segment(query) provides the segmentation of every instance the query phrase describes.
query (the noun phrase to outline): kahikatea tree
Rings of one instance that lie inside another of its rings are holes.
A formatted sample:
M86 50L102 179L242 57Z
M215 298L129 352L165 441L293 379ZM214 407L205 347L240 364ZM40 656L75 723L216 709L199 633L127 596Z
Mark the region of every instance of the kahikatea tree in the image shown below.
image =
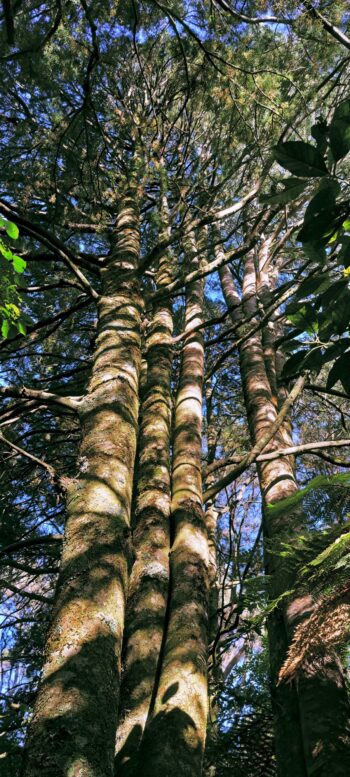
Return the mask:
M347 394L327 387L340 400L339 417L321 438L310 442L305 417L321 414L323 385L311 382L310 362L284 367L285 353L311 334L285 305L294 294L297 312L307 319L315 274L345 284L336 251L315 245L305 255L294 240L315 177L324 178L324 146L317 149L321 162L315 167L304 145L281 195L272 146L283 147L296 137L308 140L319 112L347 131L347 112L334 115L335 104L345 104L348 42L342 4L338 3L336 24L317 6L285 2L266 18L261 4L234 8L225 3L185 4L99 2L92 7L82 2L5 5L3 36L7 46L2 83L1 226L10 239L8 257L14 293L22 297L21 326L5 327L1 344L4 464L3 512L14 520L4 523L5 661L25 658L18 671L6 673L4 699L9 750L21 744L20 726L29 723L21 774L107 777L116 774L200 775L208 727L208 774L222 767L214 743L220 740L226 684L235 689L234 668L242 661L252 665L266 641L260 632L267 617L276 760L272 746L265 756L279 775L344 775L348 772L350 711L343 663L331 640L324 641L322 657L300 664L297 674L288 670L301 632L321 605L320 585L307 592L300 586L300 563L289 551L307 533L331 527L332 521L319 515L312 528L299 496L299 481L319 473L311 458L305 470L294 462L293 455L348 444L340 423L346 426ZM32 715L34 682L44 651L45 659ZM316 392L313 412L303 406L306 389ZM344 317L340 333L335 324L326 337L331 341L348 328ZM331 473L344 463L326 454ZM346 152L340 177L346 197ZM325 349L324 368L339 352ZM26 261L25 281L16 277ZM291 428L291 410L296 418L294 438Z

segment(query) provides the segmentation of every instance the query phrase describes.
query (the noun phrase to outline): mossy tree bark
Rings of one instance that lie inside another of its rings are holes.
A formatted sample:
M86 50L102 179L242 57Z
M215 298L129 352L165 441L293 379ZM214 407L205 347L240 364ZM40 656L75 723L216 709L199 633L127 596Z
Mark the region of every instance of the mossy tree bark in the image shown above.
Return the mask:
M205 516L208 538L209 562L209 602L208 617L209 621L208 628L209 651L208 672L208 714L205 759L205 767L208 777L215 777L216 771L216 751L218 732L218 698L220 683L222 679L221 661L217 654L217 634L219 626L218 612L219 608L218 568L217 559L217 524L219 513L214 504L214 500L209 500L206 505ZM216 418L213 412L213 386L207 382L205 389L206 436L207 440L207 467L214 462L218 441L218 435L215 422ZM205 481L204 488L210 487L213 478L208 475Z
M307 775L300 721L298 697L295 685L278 685L278 674L288 648L288 638L284 614L280 608L271 614L268 627L275 730L276 753L278 774L287 777L303 777ZM258 441L265 432L267 427L275 420L278 410L276 397L272 391L266 368L261 332L259 330L243 344L240 350L240 362L244 396L249 427L253 444ZM297 488L292 462L284 456L271 462L263 462L258 468L259 479L263 502L264 543L276 542L282 539L281 533L286 527L271 525L266 513L266 504L274 503L293 494ZM251 317L248 326L253 327L258 318L256 276L254 259L251 254L246 261L242 294L242 317ZM270 597L275 598L291 587L291 580L286 577L284 566L279 559L266 552L266 571L271 577ZM268 450L273 450L287 444L285 436L280 429L268 446ZM299 523L289 528L289 535L300 531L301 527Z
M176 401L172 485L172 513L173 541L170 554L171 576L169 619L163 654L159 683L152 716L149 722L141 752L142 774L146 777L161 773L165 777L193 777L201 774L208 708L207 667L208 592L208 545L205 518L202 505L201 456L202 395L204 356L202 334L198 332L186 338L182 353L179 383ZM185 331L189 331L203 320L203 280L198 280L186 289ZM189 259L196 251L192 235L184 247ZM199 261L198 257L189 261L190 269L196 269Z
M171 379L172 367L172 342L173 320L171 304L157 302L148 328L147 341L147 374L142 400L138 466L136 489L137 493L133 537L136 559L131 573L127 608L121 698L117 736L115 769L119 777L129 777L137 771L138 753L154 693L164 631L168 594L170 534L170 440L172 413ZM159 290L172 280L172 256L168 253L161 258L156 280ZM161 207L163 228L158 240L166 239L169 235L168 207L164 192Z
M137 267L139 252L139 218L135 191L134 186L126 192L116 222L115 242L103 275L103 292L98 301L98 322L92 376L80 410L82 434L79 473L68 489L67 518L62 558L53 616L46 647L46 659L28 738L24 768L26 777L112 777L113 769L122 639L130 557L130 511L138 419L138 389L140 362L140 325L141 305L138 284L132 277Z
M311 604L308 596L275 610L270 617L268 625L275 725L277 765L279 775L286 777L317 775L324 777L330 773L332 758L338 758L343 751L343 735L347 736L349 724L349 708L341 671L333 656L326 657L322 666L315 666L309 677L300 677L298 684L278 684L278 675L287 653L295 626L309 611ZM240 365L247 416L253 445L259 440L276 417L284 392L277 386L282 357L275 350L276 331L272 320L269 325L247 338L240 348ZM266 570L271 580L270 596L275 599L294 585L294 573L279 556L268 552L269 545L284 541L291 541L304 529L304 517L299 511L283 512L272 519L267 506L278 502L294 494L298 487L295 478L294 463L291 457L282 457L271 461L261 462L258 467L259 480L262 493ZM235 290L231 274L226 265L220 272L223 291L227 304L235 307L231 316L236 323L248 317L247 331L258 322L257 294L263 304L267 305L270 288L268 260L269 241L266 242L256 264L252 255L247 258L245 266L242 301ZM291 446L290 422L286 421L266 448L270 450ZM341 723L330 726L330 715L337 721L341 718ZM349 766L344 766L345 771L336 773L345 777Z
M334 652L326 652L298 674L296 688L299 710L299 716L305 763L306 775L325 777L330 773L344 777L350 772L350 707L340 660ZM269 515L267 504L277 505L284 498L279 479L283 473L283 460L276 471L269 461L267 467L262 464L260 480L263 491L266 530L273 541L292 541L293 537L305 531L305 517L302 510L283 510ZM275 342L283 331L273 315L268 324L262 328L261 340L266 374L271 392L271 402L279 409L285 398L287 390L279 381L284 359L282 353L276 349ZM259 253L256 268L256 296L265 311L268 307L280 268L278 260L271 265L270 256L272 239L265 240ZM286 634L285 643L288 650L296 626L313 611L314 603L311 596L291 597L287 606L274 616L277 620L282 618ZM295 579L294 570L280 558L266 554L275 589L271 595L279 595L293 586ZM290 477L290 485L285 496L293 495L298 489L297 483L293 483L291 477L295 477L293 457L284 457L285 477ZM292 443L290 418L280 428L278 445L289 447ZM281 629L270 629L270 653L275 647L275 638ZM285 694L285 686L277 685L276 694ZM279 672L280 655L278 651L274 662ZM280 773L285 775L285 763Z

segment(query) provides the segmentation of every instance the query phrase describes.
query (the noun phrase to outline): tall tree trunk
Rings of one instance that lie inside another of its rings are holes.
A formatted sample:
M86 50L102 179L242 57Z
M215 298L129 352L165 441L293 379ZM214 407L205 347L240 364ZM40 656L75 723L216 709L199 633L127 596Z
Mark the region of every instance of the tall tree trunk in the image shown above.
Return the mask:
M278 684L278 675L285 658L297 620L309 612L310 599L305 596L303 600L290 602L289 606L279 606L271 615L268 626L275 721L276 749L278 774L284 777L304 777L316 774L323 777L333 772L331 767L332 759L343 750L341 729L347 731L349 723L348 699L344 689L342 674L331 655L325 660L324 667L315 667L312 678L300 678L298 685ZM280 513L278 518L272 518L267 506L278 502L293 494L298 488L295 478L293 460L287 456L275 460L259 463L258 472L263 502L263 517L267 570L271 580L270 596L275 599L294 585L294 573L282 559L268 551L269 544L292 540L305 528L302 512L294 510L292 514ZM282 396L278 387L273 341L275 334L272 326L262 334L258 331L242 344L239 354L244 395L252 442L256 443L275 419ZM228 305L238 304L232 317L236 323L242 317L250 317L247 328L252 328L258 319L256 272L254 259L251 255L246 259L241 310L229 269L225 266L220 272L223 291ZM268 446L269 450L291 446L289 422L285 422ZM336 721L340 717L342 721L340 727ZM262 292L264 278L260 278ZM330 726L330 713L334 722ZM348 773L340 770L339 775Z
M98 302L98 324L92 374L88 389L81 406L82 436L78 475L68 489L66 530L52 622L46 646L46 659L27 744L24 771L26 777L112 777L113 769L121 653L130 553L130 511L138 419L138 389L140 362L140 325L141 303L137 281L130 279L137 266L139 251L139 219L134 190L130 189L126 194L116 222L116 241L103 274L103 293Z
M288 635L283 611L279 607L272 614L269 620L268 628L275 728L276 753L278 774L285 777L303 777L307 775L300 721L298 697L295 683L290 685L278 685L278 674L288 648ZM267 374L262 343L261 333L259 330L243 344L240 350L240 360L243 389L249 427L253 444L258 441L277 416L277 399L273 394ZM297 486L295 481L292 463L285 456L270 462L262 462L258 468L258 473L263 502L263 525L265 548L268 542L282 540L281 531L285 532L285 526L270 525L265 505L274 503L295 493ZM242 317L254 316L247 325L252 328L257 321L256 277L253 255L247 258L245 268L242 299ZM291 581L286 576L284 566L278 558L266 552L267 565L266 572L271 576L270 597L275 598L291 587ZM286 444L280 429L268 446L269 450L279 448ZM296 534L302 529L299 522L288 529Z
M329 774L346 777L350 770L350 707L339 657L333 652L324 655L298 677L297 687L300 721L306 769L307 774L325 777ZM265 481L265 498L263 504L265 515L266 530L273 539L291 541L294 536L305 531L305 517L302 510L283 511L278 518L275 512L273 520L268 512L267 503L276 505L280 500L278 480L280 472L276 473L274 468L267 467L262 469L261 482ZM266 373L271 390L271 399L278 409L285 399L286 389L278 383L283 365L283 354L276 352L275 342L282 332L281 326L272 315L268 325L262 328L262 344ZM278 261L270 267L270 255L271 241L266 239L259 254L256 270L256 292L263 309L267 308L277 279L279 270ZM309 595L291 599L283 614L288 649L295 629L302 619L311 613L314 603ZM269 562L275 582L277 595L293 586L295 579L294 571L280 559L276 565L276 556L270 556ZM288 417L280 429L281 447L292 445L290 419ZM294 461L289 457L289 466L294 474ZM299 488L295 482L294 492ZM284 456L285 466L288 461ZM285 690L279 686L280 692Z
M163 654L159 684L153 711L141 750L140 774L149 777L160 774L164 777L192 777L200 775L204 750L208 702L207 675L208 577L208 546L205 519L202 506L201 459L202 394L204 359L202 335L198 332L187 338L183 347L175 416L172 487L172 512L173 540L170 558L171 573L169 619ZM203 281L199 280L188 287L186 294L185 330L188 331L203 321ZM184 249L193 254L194 245L192 240ZM195 269L198 259L191 262L191 269Z
M212 500L206 503L205 517L208 539L209 561L209 578L210 588L209 592L208 627L208 634L210 654L208 664L208 714L205 755L205 773L210 777L215 777L216 771L216 750L218 734L218 699L220 683L222 676L221 662L217 655L216 637L219 626L219 620L218 615L219 601L217 553L217 540L216 540L218 513ZM205 387L206 407L206 418L207 456L206 466L210 465L214 462L218 439L218 434L215 425L215 417L213 413L213 387L207 383ZM205 480L204 488L209 487L212 479L209 474Z
M123 674L121 690L121 699L116 746L116 772L119 777L131 777L137 769L139 748L154 695L165 624L169 577L170 523L170 440L172 409L171 380L172 366L172 339L173 323L171 304L158 302L148 329L147 344L147 377L142 401L137 486L137 494L133 536L136 558L131 574L126 619ZM157 277L158 288L164 287L172 279L172 258L167 254L160 261ZM163 230L158 239L165 239L169 233L167 201L163 194L162 210Z

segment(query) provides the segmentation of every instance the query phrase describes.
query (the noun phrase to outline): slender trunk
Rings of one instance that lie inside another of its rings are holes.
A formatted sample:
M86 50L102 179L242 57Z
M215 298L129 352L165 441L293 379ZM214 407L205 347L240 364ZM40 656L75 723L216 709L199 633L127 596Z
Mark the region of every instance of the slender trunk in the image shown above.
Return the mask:
M275 729L276 754L278 774L285 777L303 777L307 775L300 722L298 696L295 684L285 685L278 685L278 674L288 648L288 636L283 611L279 608L272 613L269 621L268 628ZM258 441L277 416L277 400L273 395L266 370L261 335L259 331L242 345L240 352L240 360L243 389L249 427L253 444ZM281 531L286 528L278 525L271 526L267 516L266 505L274 503L293 494L297 488L291 462L285 456L270 462L264 462L259 465L258 472L263 504L264 544L281 539ZM275 599L292 585L285 571L285 566L276 556L266 553L266 571L271 577L270 597ZM250 316L256 313L256 277L253 257L249 256L246 262L242 301L242 316ZM269 450L283 447L286 443L280 430L268 446ZM294 522L292 533L298 533L302 527ZM249 325L253 326L256 322L253 317Z
M140 361L140 324L141 302L137 282L130 279L130 271L137 268L139 249L139 220L134 194L131 190L126 193L116 224L116 242L103 276L103 293L98 302L98 325L92 374L87 393L81 405L82 436L78 477L70 484L67 503L67 519L61 564L52 622L46 646L46 659L28 738L24 769L24 777L112 777L119 684L121 647L124 625L124 615L130 557L130 511L138 419L138 388Z
M176 402L172 489L172 506L173 542L171 550L171 591L168 626L164 648L158 689L153 711L142 748L139 774L148 777L160 774L164 777L193 777L201 774L205 739L208 701L207 676L208 568L208 546L205 519L202 506L201 457L202 391L204 356L202 336L197 333L187 339L182 352L179 385ZM187 331L203 320L203 280L194 283L187 289L185 327Z
M327 653L298 677L297 688L301 732L303 743L306 773L323 777L330 775L347 775L350 770L350 751L349 746L350 724L350 708L340 660L335 653ZM261 482L265 481L266 491L270 493L264 504L266 529L273 538L290 541L296 535L305 531L305 517L301 511L285 512L276 519L276 512L273 522L266 509L267 503L277 504L282 498L279 491L278 476L273 468L267 467L261 477ZM283 354L276 352L275 341L281 333L281 327L273 316L268 325L262 328L262 345L266 372L271 389L271 399L278 408L284 401L286 389L278 382L284 362ZM262 305L266 309L278 275L278 263L271 269L269 265L270 243L267 239L258 258L257 277L257 295ZM309 595L290 600L283 613L288 649L296 626L313 610L314 603ZM276 595L293 586L295 579L294 571L280 561L276 566L276 558L271 557L270 562L276 585ZM286 448L292 444L290 419L287 418L280 430L280 436ZM294 459L289 457L289 465L294 475ZM296 482L294 492L298 488Z
M210 588L209 592L208 629L209 648L210 650L208 666L208 714L205 755L205 773L210 777L215 777L216 771L216 750L218 734L218 699L220 683L222 676L221 662L217 655L216 644L216 638L219 625L218 613L219 603L217 556L217 542L216 538L218 514L213 501L209 501L206 506L205 516L208 539L209 563L209 578ZM215 417L213 413L213 387L207 384L205 388L206 401L207 449L207 467L214 461L218 439L218 435L215 426ZM209 475L206 479L205 488L209 487L213 478Z
M216 749L218 737L218 714L219 710L218 699L222 677L221 659L218 657L216 648L214 647L210 656L208 668L208 712L205 757L206 774L210 777L215 777L216 771ZM219 625L218 615L219 601L219 595L217 569L217 548L216 536L218 513L213 503L209 503L206 507L205 516L208 538L209 562L209 581L210 585L209 594L208 619L208 636L209 646L215 645L216 638Z
M282 777L292 777L318 774L323 777L333 772L331 766L332 757L343 749L341 729L348 730L348 701L344 688L341 672L330 655L325 661L324 668L315 666L312 677L300 679L298 685L278 684L278 674L287 652L296 623L310 608L309 596L273 611L268 627L275 721L276 747L278 774ZM264 536L266 549L267 571L271 580L270 597L275 598L293 586L295 576L282 559L268 552L268 545L283 540L290 541L304 529L303 514L295 510L292 515L284 513L273 519L267 508L267 504L275 504L293 494L297 489L292 458L282 457L271 462L259 463L258 471L263 500ZM240 349L240 359L243 387L248 420L253 444L259 440L269 424L275 420L281 398L277 383L278 376L273 345L274 333L272 326L261 335L258 331L247 340ZM235 319L240 315L251 317L257 314L256 287L256 275L253 257L249 256L246 262L241 313L237 305ZM282 427L268 446L269 450L291 445L290 429L288 421ZM227 303L232 305L234 290L228 267L221 274L222 284ZM340 726L334 722L340 715L342 722ZM249 327L256 323L252 318ZM336 773L346 775L346 766L345 771ZM330 715L334 717L330 726Z
M137 494L133 536L136 558L131 574L126 619L123 673L120 710L117 733L115 766L118 777L130 777L138 767L138 751L143 735L154 693L165 624L169 577L170 520L170 439L172 408L171 383L172 361L172 312L170 304L156 303L156 309L148 329L147 344L147 376L143 394L138 464ZM157 278L159 289L171 280L172 268L171 256L165 255L160 262ZM167 233L167 204L163 202L162 212L165 223L165 235L160 235L160 241Z

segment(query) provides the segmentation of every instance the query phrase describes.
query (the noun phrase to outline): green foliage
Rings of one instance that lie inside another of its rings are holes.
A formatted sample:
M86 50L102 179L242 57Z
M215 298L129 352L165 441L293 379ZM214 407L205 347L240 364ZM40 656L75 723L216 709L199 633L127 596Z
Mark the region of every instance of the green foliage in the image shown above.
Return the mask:
M327 175L328 171L323 157L319 151L309 144L302 141L288 141L278 144L275 148L275 158L281 166L288 170L294 175L307 178L312 177L321 177Z
M236 201L256 178L283 126L295 126L302 91L313 111L312 86L335 64L330 45L325 47L325 60L311 38L309 48L293 34L293 47L286 46L286 35L269 26L253 26L253 34L230 19L228 27L208 2L204 3L210 23L224 26L207 36L201 4L171 3L172 12L187 15L195 35L215 58L210 61L184 26L172 26L153 3L141 3L129 4L100 2L44 3L16 16L16 61L4 61L1 122L3 127L2 184L34 227L27 250L36 254L28 269L31 280L25 306L37 323L29 344L5 343L5 381L67 395L81 395L86 389L96 339L96 306L76 309L85 291L57 252L40 240L40 229L60 240L75 256L75 264L99 293L101 288L100 273L115 242L113 227L135 144L145 150L137 174L140 192L142 257L147 257L158 241L164 222L159 206L158 161L162 156L166 170L165 191L168 197L175 278L182 274L181 222L188 223ZM222 739L216 774L257 777L275 774L268 662L259 637L222 691L224 711L220 720ZM229 640L237 639L236 614L239 640L263 631L263 620L255 614L266 606L266 615L279 605L277 598L268 604L262 557L252 562L250 552L256 524L260 523L260 503L253 485L239 502L227 540L227 589L220 598L224 614L233 609L229 622L223 625L223 648L228 649ZM45 531L62 531L63 517L57 516L57 497L44 469L4 448L3 498L7 544L43 526ZM16 418L6 435L28 452L53 466L60 476L76 477L75 460L81 434L78 419L55 406L53 412L39 405L38 412L29 412L30 404L23 402L23 423ZM213 406L214 457L246 451L248 438L237 358L234 354L205 404ZM316 131L316 154L308 152L301 155L294 170L265 201L274 207L294 202L315 182L332 180L324 173L325 135L320 126ZM4 645L12 647L7 662L16 668L19 659L26 673L39 666L44 642L23 621L5 632ZM59 552L41 545L25 548L6 559L8 579L24 583L15 561L33 567L57 566ZM249 228L255 205L219 224L229 252ZM215 273L207 278L207 320L224 312ZM315 335L319 312L307 298L303 315L293 325ZM157 263L152 261L140 283L146 302L154 293ZM302 289L304 296L324 292L333 284L331 276L323 276ZM181 288L174 302L175 336L183 334L183 305ZM25 268L12 257L2 257L16 293L17 276ZM222 335L222 341L208 353L210 358L228 348L224 327L217 325L210 336ZM38 590L53 592L56 578L43 575L36 580ZM24 612L45 630L37 615L37 604L27 601ZM8 606L24 614L20 595L12 597ZM173 387L177 383L179 350L174 349ZM55 13L61 4L64 18L55 27ZM242 265L233 260L232 267L238 281ZM243 576L242 596L232 582ZM308 245L320 258L327 249ZM8 757L3 772L9 775ZM310 356L320 356L319 346ZM246 10L255 14L254 3Z
M299 489L289 497L278 501L276 504L269 504L267 509L271 515L275 515L284 514L289 511L302 504L304 509L306 498L317 489L322 489L326 490L333 487L343 487L349 490L350 486L350 473L339 473L332 475L319 475L312 479L310 481L303 489Z
M345 100L335 110L332 122L330 126L329 133L330 147L334 161L337 161L346 156L346 155L350 150L350 100Z
M305 530L291 541L287 539L270 546L269 552L282 558L286 571L293 582L293 589L287 592L291 600L311 595L313 606L308 607L296 628L285 662L280 672L280 681L291 681L300 670L308 670L322 653L336 650L342 654L346 651L349 640L349 623L350 607L349 603L350 539L350 473L327 476L318 476L312 479L306 487L287 499L267 508L276 517L302 510ZM331 517L332 505L336 512L336 521L332 526ZM276 600L276 607L285 597L285 593ZM316 520L310 520L310 514L316 516ZM320 519L324 513L323 528Z
M257 642L247 646L243 660L236 664L230 674L230 682L225 681L220 690L220 710L216 740L210 741L206 758L210 756L216 767L215 774L219 777L273 777L276 773L276 764L274 748L273 716L270 691L269 658L267 640L265 635Z
M350 633L350 591L349 582L350 560L350 534L348 521L345 525L320 533L302 537L294 547L287 547L283 554L294 567L296 574L294 598L311 594L312 607L308 607L296 629L285 661L280 671L280 681L289 681L295 678L300 671L308 673L311 667L318 665L320 657L326 653L331 656L335 651L343 657L345 669L348 665L348 649Z
M330 476L319 475L310 480L306 487L298 490L295 494L272 505L267 508L271 516L278 517L301 509L304 514L305 532L297 536L293 543L282 541L276 546L270 548L270 552L275 553L288 561L295 571L295 589L289 593L297 594L301 590L308 590L317 595L329 594L340 589L343 582L342 578L344 569L350 563L350 533L349 529L350 511L350 473L338 473ZM343 509L337 507L338 521L335 525L330 525L330 505L337 495L342 497ZM319 519L322 512L322 505L325 513L326 527L315 531L312 521L308 520L308 514L316 511ZM336 574L337 570L342 570L340 576ZM349 569L345 572L348 576Z
M272 206L277 204L284 205L294 200L300 196L306 187L307 183L306 182L302 182L297 178L291 177L293 178L286 179L281 182L285 189L279 190L275 187L272 188L270 193L266 195L262 195L260 198L261 202Z
M346 393L350 396L350 351L347 350L336 360L328 376L327 383L327 388L332 388L334 384L340 381Z
M316 147L300 141L289 141L275 146L275 157L279 164L297 176L312 180L316 177L322 179L305 211L303 225L296 239L301 242L307 255L321 264L328 263L330 267L316 283L307 287L307 281L301 284L292 304L285 309L291 323L297 327L296 338L303 333L317 336L315 343L304 345L287 360L284 370L284 378L308 368L317 373L325 363L335 360L326 385L330 388L339 380L347 394L350 394L348 338L350 315L350 293L346 279L350 273L350 199L343 196L340 183L341 178L336 178L336 163L347 155L350 150L350 99L338 104L329 127L322 118L312 128L311 133L316 143ZM342 266L344 279L334 278L334 270L331 264L334 259ZM288 347L300 348L300 339L295 339ZM304 302L304 296L312 294L312 300ZM329 168L324 159L328 149Z
M1 335L5 340L9 335L12 327L16 329L19 333L24 335L26 332L25 324L20 311L21 297L17 289L18 280L18 275L22 274L26 267L26 262L19 256L13 253L0 236L0 268L1 274L0 297L1 329ZM0 226L12 240L17 240L19 236L19 231L17 225L10 221L6 220L0 216Z

